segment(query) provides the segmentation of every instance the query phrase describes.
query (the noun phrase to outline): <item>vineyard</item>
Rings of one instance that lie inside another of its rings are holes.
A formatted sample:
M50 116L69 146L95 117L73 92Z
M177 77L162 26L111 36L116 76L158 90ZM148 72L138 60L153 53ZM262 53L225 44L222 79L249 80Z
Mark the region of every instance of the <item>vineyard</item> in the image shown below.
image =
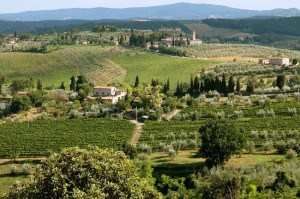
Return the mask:
M126 75L126 71L116 64L111 62L107 58L113 55L122 55L126 56L135 55L138 51L131 51L121 48L110 46L106 47L96 46L77 46L67 47L67 46L62 49L49 53L35 53L13 52L0 52L0 71L11 79L18 78L28 78L41 79L44 85L53 85L58 86L62 82L60 81L69 82L72 75L85 74L93 83L98 84L118 82L122 82Z
M182 109L178 114L174 116L172 121L152 122L146 122L144 128L143 132L138 144L141 148L150 147L154 151L164 151L165 147L170 146L177 150L195 149L201 144L198 131L200 126L204 124L205 120L211 118L227 118L238 127L244 130L249 142L253 143L253 147L262 150L264 146L271 143L271 148L285 148L280 153L291 147L296 151L300 151L300 126L299 122L300 116L296 113L300 111L300 104L298 100L290 98L283 100L279 94L276 98L270 99L254 96L250 98L233 99L216 102L208 100L194 106ZM210 106L213 102L214 106Z
M199 60L195 59L163 56L152 54L142 54L134 56L122 56L112 57L111 60L112 60L123 68L127 70L127 74L125 80L126 83L133 84L137 74L139 76L140 82L151 83L151 79L157 79L162 82L166 82L168 78L170 79L171 89L175 89L177 82L189 82L191 76L196 74L203 68L211 66L216 64L219 62L213 61Z
M291 146L299 146L300 142L300 133L299 116L292 117L261 118L255 118L239 120L229 120L238 127L245 130L246 137L248 137L248 140L253 142L256 147L262 147L267 142L272 142L274 147L282 142ZM198 129L199 131L200 126L204 124L205 119L200 119L202 120L194 121L158 122L148 122L146 123L141 137L138 146L141 146L145 144L151 146L153 151L162 151L163 146L170 145L175 148L181 145L179 150L198 148L200 143Z
M75 146L84 147L88 145L94 145L103 148L117 148L122 144L129 141L132 136L134 129L134 125L126 121L122 120L98 119L82 119L78 120L41 120L19 123L8 123L1 126L0 131L0 157L6 157L15 154L22 156L45 156L50 151L59 152L62 148Z

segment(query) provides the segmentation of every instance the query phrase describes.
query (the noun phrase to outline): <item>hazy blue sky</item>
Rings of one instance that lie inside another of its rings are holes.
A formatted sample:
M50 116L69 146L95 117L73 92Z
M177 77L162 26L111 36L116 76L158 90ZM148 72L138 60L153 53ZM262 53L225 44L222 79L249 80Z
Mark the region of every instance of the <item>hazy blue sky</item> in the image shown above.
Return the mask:
M292 8L292 7L300 9L300 0L185 0L122 0L1 0L0 13L9 13L26 11L37 10L48 10L64 8L79 8L102 7L122 8L127 7L139 7L156 5L169 4L179 2L204 3L220 5L224 5L232 7L239 8L261 10L279 8Z

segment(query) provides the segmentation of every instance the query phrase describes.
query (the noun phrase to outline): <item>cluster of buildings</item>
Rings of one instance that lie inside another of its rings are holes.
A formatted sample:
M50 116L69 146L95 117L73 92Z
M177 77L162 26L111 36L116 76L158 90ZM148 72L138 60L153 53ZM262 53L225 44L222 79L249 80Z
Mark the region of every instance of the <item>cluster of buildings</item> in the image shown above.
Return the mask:
M289 58L273 58L267 59L269 58L265 58L263 59L259 59L259 64L266 65L274 65L285 66L289 66L290 64Z
M174 44L179 43L180 43L181 46L192 45L201 45L203 43L202 40L196 38L196 31L193 31L192 34L192 38L184 37L169 37L162 39L161 38L161 42L154 42L152 45L153 47L157 48L161 45L168 47L174 46ZM151 47L151 43L149 42L147 43L146 44L146 48L149 49Z
M6 36L2 39L2 43L3 42L7 44L15 44L19 42L19 38L15 37L15 35L13 34L7 34L9 35L4 35Z

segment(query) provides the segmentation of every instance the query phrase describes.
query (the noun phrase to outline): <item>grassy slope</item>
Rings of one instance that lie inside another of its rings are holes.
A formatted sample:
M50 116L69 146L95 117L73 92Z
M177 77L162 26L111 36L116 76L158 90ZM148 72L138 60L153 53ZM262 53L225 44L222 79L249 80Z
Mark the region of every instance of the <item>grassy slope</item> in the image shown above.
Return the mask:
M135 80L136 75L138 74L140 82L151 83L151 79L157 79L162 82L166 82L169 77L170 79L171 90L176 88L177 81L184 82L189 82L191 75L195 76L202 68L206 67L211 66L218 62L212 61L198 60L196 59L184 58L165 56L153 54L142 54L128 57L126 56L122 56L112 57L111 60L112 60L123 68L127 70L127 74L125 80L125 82L129 84L133 84Z

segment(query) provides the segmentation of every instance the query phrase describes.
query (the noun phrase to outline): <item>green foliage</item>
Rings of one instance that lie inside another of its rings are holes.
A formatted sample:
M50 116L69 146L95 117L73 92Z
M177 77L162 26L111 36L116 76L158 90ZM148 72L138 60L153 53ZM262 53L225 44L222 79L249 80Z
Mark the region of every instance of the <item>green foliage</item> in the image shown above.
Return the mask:
M127 143L124 143L120 148L120 150L124 152L126 156L127 155L130 159L135 159L137 156L138 155L137 150L135 147Z
M101 119L77 119L72 120L39 120L21 123L11 123L3 124L0 129L0 135L2 138L0 141L0 157L6 157L13 152L17 152L21 156L43 156L47 155L49 150L56 152L60 151L62 148L75 146L84 147L88 145L94 145L103 148L113 148L117 149L125 142L130 140L134 130L134 125L126 121L121 120ZM7 132L11 132L8 135Z
M11 88L11 92L13 93L17 93L19 91L23 91L30 88L31 87L31 83L29 79L28 80L26 79L15 79L17 80L13 80L10 87Z
M43 164L41 170L36 173L33 180L29 183L23 185L15 184L11 189L3 198L89 198L159 198L160 194L150 185L145 181L141 181L133 164L122 152L115 152L111 150L102 150L96 147L90 147L87 149L79 149L78 147L65 149L60 154L52 154Z
M27 96L18 96L13 99L11 104L10 109L13 113L19 113L21 111L25 111L29 110L30 106L31 106L31 102L29 97Z
M207 185L209 186L204 187L202 198L208 198L212 199L227 198L237 199L241 198L241 192L240 194L241 185L241 181L239 177L235 176L229 176L225 174L224 176L224 174L220 176L216 175L209 176L212 178L208 180L211 182Z
M205 164L210 168L223 165L227 161L228 161L233 154L238 154L243 147L244 147L245 139L243 132L234 125L226 121L216 120L208 120L204 125L200 127L199 131L201 135L202 144L200 148L199 153L202 157L206 158Z

